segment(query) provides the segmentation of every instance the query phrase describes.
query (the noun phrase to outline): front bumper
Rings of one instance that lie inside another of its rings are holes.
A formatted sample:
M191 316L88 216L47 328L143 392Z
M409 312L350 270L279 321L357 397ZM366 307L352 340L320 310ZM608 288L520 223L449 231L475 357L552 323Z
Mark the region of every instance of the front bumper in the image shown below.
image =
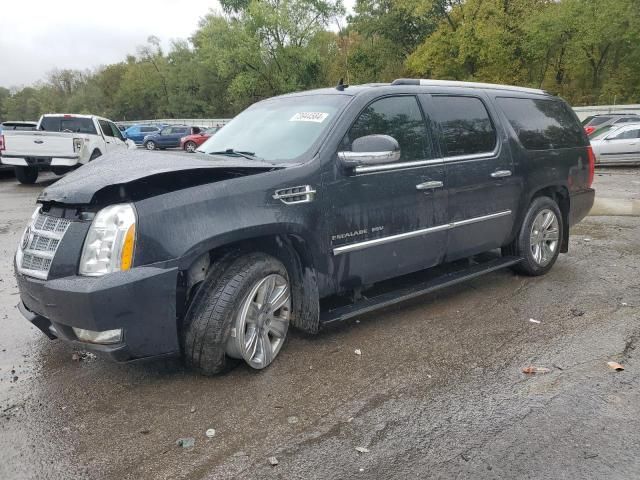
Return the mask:
M591 188L579 192L571 193L570 199L569 226L572 226L580 222L589 212L594 204L595 194L595 190Z
M18 308L25 318L51 338L59 338L82 348L107 354L116 361L125 361L147 357L180 353L176 316L177 268L138 267L124 272L119 272L99 277L86 277L76 276L44 281L16 273L21 299ZM79 342L71 327L100 331L123 328L123 338L122 343L107 345Z

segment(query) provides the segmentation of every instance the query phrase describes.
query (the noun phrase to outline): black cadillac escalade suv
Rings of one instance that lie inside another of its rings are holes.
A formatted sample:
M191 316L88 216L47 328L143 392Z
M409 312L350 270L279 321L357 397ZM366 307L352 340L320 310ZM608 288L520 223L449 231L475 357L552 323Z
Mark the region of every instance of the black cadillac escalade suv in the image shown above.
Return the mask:
M262 101L245 110L190 157L127 151L103 156L48 187L40 196L15 258L22 314L48 336L108 354L117 361L181 353L187 364L207 374L217 374L241 359L257 370L269 365L281 349L290 325L314 333L325 323L345 319L506 266L527 275L544 275L567 248L570 228L587 214L593 203L593 154L579 121L565 102L540 90L488 84L402 79L386 84L337 87L287 95Z

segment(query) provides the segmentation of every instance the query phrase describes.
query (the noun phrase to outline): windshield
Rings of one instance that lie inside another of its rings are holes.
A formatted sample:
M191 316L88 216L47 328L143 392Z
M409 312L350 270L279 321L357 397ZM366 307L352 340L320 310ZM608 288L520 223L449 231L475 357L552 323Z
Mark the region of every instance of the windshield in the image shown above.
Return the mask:
M305 96L278 98L258 103L248 108L227 124L201 146L197 151L206 153L223 152L231 149L237 152L249 152L259 158L269 161L294 161L308 152L337 117L339 112L352 97L338 95L311 95Z

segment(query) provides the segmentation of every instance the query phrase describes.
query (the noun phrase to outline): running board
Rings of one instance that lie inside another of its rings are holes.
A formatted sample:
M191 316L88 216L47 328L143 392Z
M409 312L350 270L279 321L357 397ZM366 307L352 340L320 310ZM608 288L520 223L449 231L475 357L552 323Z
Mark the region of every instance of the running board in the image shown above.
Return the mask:
M523 260L519 257L508 256L496 258L469 266L450 273L446 273L427 280L423 280L398 289L386 292L352 303L323 311L320 315L320 323L324 325L345 320L421 296L480 276L501 269L512 266Z

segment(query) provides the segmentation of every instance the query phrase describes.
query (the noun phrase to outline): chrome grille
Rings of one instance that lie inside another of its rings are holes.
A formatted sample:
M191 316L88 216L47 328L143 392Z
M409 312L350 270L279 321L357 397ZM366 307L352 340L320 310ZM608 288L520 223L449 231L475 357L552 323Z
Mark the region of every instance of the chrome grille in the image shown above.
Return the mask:
M16 261L20 272L26 275L42 279L47 279L51 264L61 241L68 228L71 223L68 219L50 216L40 213L36 213L31 223L25 232L18 250Z

